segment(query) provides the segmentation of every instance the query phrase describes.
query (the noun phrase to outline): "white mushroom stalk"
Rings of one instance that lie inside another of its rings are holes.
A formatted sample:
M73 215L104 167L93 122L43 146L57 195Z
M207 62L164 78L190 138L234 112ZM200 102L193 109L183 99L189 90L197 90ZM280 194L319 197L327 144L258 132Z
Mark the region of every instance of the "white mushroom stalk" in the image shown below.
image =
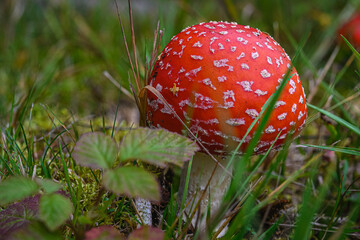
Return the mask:
M218 157L216 158L218 162L215 162L207 153L197 152L194 156L190 167L188 162L184 167L181 174L181 180L179 190L179 201L181 201L185 208L185 215L190 216L192 212L197 211L191 221L194 227L198 218L199 218L199 225L200 229L204 230L206 223L206 217L207 209L210 209L210 216L214 216L221 204L222 199L229 187L231 182L232 176L229 172L232 172L232 165L225 171L219 164L226 168L228 162L226 157ZM184 203L182 202L183 198L183 194L186 194L186 199ZM196 209L196 205L201 199L199 209ZM184 192L187 179L188 181L187 191ZM190 168L190 172L188 176L188 173L189 166ZM197 216L199 212L201 216Z
M137 198L135 199L134 200L134 204L137 211L141 219L139 219L139 222L141 222L141 224L138 224L138 229L143 223L143 225L152 226L152 206L150 201L142 198Z

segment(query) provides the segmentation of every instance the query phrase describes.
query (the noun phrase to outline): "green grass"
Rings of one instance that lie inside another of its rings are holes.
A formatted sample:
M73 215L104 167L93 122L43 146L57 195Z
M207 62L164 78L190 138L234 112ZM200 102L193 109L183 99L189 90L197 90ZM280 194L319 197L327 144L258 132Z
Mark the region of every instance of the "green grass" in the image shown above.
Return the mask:
M0 222L10 203L35 193L40 194L42 203L39 215L28 215L31 224L22 236L64 237L71 239L83 239L86 231L98 225L111 225L127 236L140 223L131 196L116 195L104 185L103 176L109 170L88 168L77 161L73 155L75 145L84 133L102 132L120 145L134 125L122 121L131 100L104 75L105 70L124 88L131 92L130 85L136 86L124 44L120 25L114 2L109 0L91 6L73 1L0 1L0 187L10 194L13 185L22 185L24 190L15 191L5 202L0 202ZM227 1L169 1L161 0L151 3L133 0L133 15L140 80L146 75L146 64L150 61L154 34L158 20L163 33L160 50L166 45L170 38L186 26L209 20L226 20L256 27L272 35L292 57L306 92L310 99L306 126L299 138L286 144L283 150L254 157L250 149L244 156L232 156L238 171L223 202L224 211L209 221L207 232L195 231L193 237L200 239L215 239L216 227L222 218L228 217L229 229L223 239L360 239L360 147L360 92L360 63L358 50L335 33L337 29L360 5L359 1L319 0L288 1L284 0ZM144 168L168 184L167 197L161 204L156 228L161 228L168 239L183 239L190 229L178 208L183 208L185 201L177 202L180 168L173 164L161 169L152 162L148 163L132 160L123 163L118 156L112 163L117 169L133 166ZM121 18L132 58L131 30L126 1L118 1ZM61 203L71 206L71 219L67 208L59 219L50 214L54 203ZM265 111L258 135L269 117L270 111ZM274 99L268 103L270 110L275 103Z

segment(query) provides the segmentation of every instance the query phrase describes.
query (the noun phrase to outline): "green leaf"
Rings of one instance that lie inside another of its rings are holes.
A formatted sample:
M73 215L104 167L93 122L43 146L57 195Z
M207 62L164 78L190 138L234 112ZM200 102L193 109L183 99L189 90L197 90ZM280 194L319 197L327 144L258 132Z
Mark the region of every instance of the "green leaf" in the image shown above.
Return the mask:
M27 178L19 176L17 177L11 177L0 183L0 205L2 205L21 200L34 194L38 191L39 187L38 186L35 182L28 178Z
M188 160L200 149L194 142L187 138L178 134L162 129L139 128L131 130L125 137L120 147L120 160L125 161L125 160L138 159L163 167L167 163L172 163L179 166L182 166L184 161Z
M332 113L325 110L317 107L309 103L307 103L308 106L316 110L334 120L340 124L346 127L350 130L354 132L358 135L360 136L360 128L354 125L339 117L333 114Z
M73 210L73 207L71 201L67 198L59 194L46 194L41 197L40 202L40 218L46 225L52 231L56 229L64 223L70 216Z
M117 194L124 194L130 197L138 197L151 200L158 201L160 200L160 189L155 177L151 174L143 169L135 167L129 166L131 167L123 167L112 170L109 170L104 173L103 182L105 187L109 190Z
M117 153L117 148L115 142L111 138L102 133L87 133L82 136L76 144L74 151L72 155L75 161L80 165L90 167L94 169L107 169L111 168L114 163L116 159Z
M43 188L46 193L52 193L57 191L61 189L61 185L60 184L53 181L49 179L43 179L37 178L35 181Z

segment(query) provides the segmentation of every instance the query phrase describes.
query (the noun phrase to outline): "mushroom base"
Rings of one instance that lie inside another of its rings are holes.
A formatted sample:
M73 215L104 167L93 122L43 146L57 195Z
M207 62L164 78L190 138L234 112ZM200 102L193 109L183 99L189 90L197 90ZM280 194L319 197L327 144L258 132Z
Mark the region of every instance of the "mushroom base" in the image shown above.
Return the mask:
M199 152L194 155L191 167L185 205L190 202L185 210L186 215L190 216L192 212L195 208L211 177L210 185L201 201L200 208L200 214L201 214L198 228L204 229L206 225L206 216L207 210L209 207L211 216L213 216L219 208L224 195L230 186L231 178L230 174L224 171L223 167L217 166L216 168L217 163L208 155L204 153ZM182 170L180 183L179 196L179 201L182 201L187 175L189 164L187 162ZM216 158L222 166L226 167L228 162L228 158L216 157ZM194 227L198 217L199 209L191 220ZM211 178L212 173L216 166L215 174ZM232 166L227 170L232 173Z

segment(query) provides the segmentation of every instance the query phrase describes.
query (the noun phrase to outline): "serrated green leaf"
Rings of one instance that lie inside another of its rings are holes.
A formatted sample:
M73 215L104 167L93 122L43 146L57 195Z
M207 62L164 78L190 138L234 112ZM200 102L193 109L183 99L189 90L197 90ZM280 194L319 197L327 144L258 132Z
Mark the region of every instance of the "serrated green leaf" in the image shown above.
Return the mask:
M105 187L109 190L115 193L120 194L124 194L130 197L138 197L150 200L159 201L160 199L160 189L155 177L151 174L143 169L135 167L129 166L131 167L123 167L112 170L109 170L104 173L103 182Z
M75 161L80 165L90 167L94 169L108 169L112 167L116 159L117 153L117 148L115 142L111 138L102 133L87 133L89 134L84 134L76 144L74 151L72 155Z
M73 210L73 207L71 201L67 198L59 194L46 194L41 197L40 202L40 218L46 225L52 231L56 229L64 223L70 216Z
M7 179L0 183L0 205L2 205L21 200L34 194L39 190L39 187L35 182L30 179L25 177L18 176L16 177L11 177Z
M52 193L57 191L61 189L61 185L60 184L53 181L49 179L43 179L37 178L35 181L43 188L46 193Z
M138 159L157 165L161 167L165 166L165 163L170 163L182 166L184 161L188 160L200 149L194 142L187 138L178 134L162 129L139 128L131 130L125 137L120 147L120 160L122 161L134 159Z

